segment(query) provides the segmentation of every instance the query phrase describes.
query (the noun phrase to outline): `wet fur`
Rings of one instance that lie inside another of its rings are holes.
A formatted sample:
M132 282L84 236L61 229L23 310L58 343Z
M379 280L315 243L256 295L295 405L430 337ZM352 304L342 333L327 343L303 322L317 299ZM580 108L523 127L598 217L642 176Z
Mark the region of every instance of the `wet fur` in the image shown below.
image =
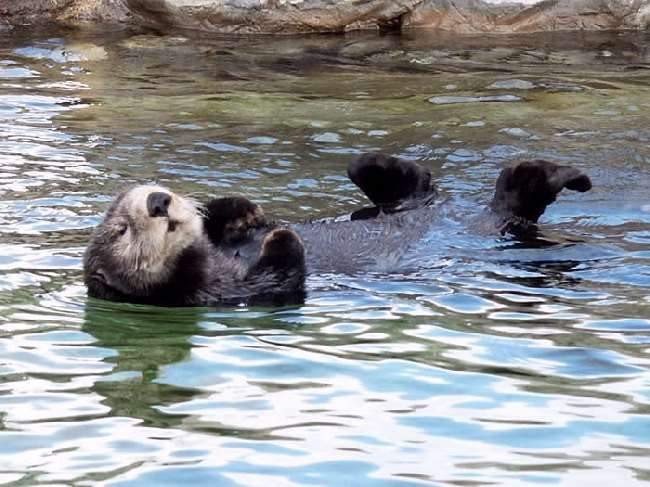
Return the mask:
M430 173L414 162L378 154L365 154L351 162L347 174L375 205L355 212L346 218L294 224L291 231L266 220L260 207L242 197L228 197L209 200L201 217L195 204L173 193L168 218L152 218L146 214L145 196L152 191L168 191L154 186L141 186L125 191L116 198L92 238L84 258L84 275L90 296L116 301L173 306L219 305L240 303L274 305L303 302L305 295L305 251L311 272L352 272L362 269L396 269L409 249L421 241L440 217L440 211L434 202L437 192L431 181ZM486 212L478 216L475 228L482 233L509 233L522 238L535 233L537 220L563 188L582 192L591 189L591 180L577 169L540 160L528 161L502 171L496 183L495 194ZM167 231L172 220L179 226L174 232Z
M343 218L332 218L319 221L292 224L292 228L299 234L305 247L309 272L337 272L352 273L362 270L394 271L400 269L405 257L440 221L445 210L436 202L437 192L431 181L430 172L414 162L380 154L368 153L350 162L348 176L366 195L374 206L363 208ZM488 208L472 217L467 227L473 232L484 235L509 234L521 240L537 238L537 221L548 205L554 202L559 192L564 188L584 192L592 187L588 177L575 168L541 160L533 160L503 169L497 180L494 197ZM235 246L222 244L223 248L235 252L250 253L249 248L257 246L265 231L253 227L248 239ZM209 203L223 208L233 198L222 198ZM248 204L237 207L252 212L257 206L245 199ZM228 219L227 213L221 213L220 219ZM234 213L233 218L241 219L240 213Z
M203 226L203 219L194 203L163 188L155 186L138 186L124 191L115 198L102 221L93 234L84 256L84 279L90 296L113 301L169 306L196 306L246 303L253 304L280 304L302 302L304 298L304 250L299 238L290 230L274 229L265 235L258 258L252 264L223 252L211 242ZM146 198L153 192L168 192L172 196L168 217L151 217L147 212ZM291 259L278 255L278 246L291 248Z

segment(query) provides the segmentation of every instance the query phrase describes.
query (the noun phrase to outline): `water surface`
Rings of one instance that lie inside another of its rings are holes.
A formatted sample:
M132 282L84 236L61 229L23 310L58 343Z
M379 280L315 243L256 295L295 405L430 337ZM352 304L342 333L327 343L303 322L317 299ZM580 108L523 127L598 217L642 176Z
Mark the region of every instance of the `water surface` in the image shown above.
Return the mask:
M638 34L457 38L419 32L396 36L355 35L296 38L159 36L138 32L33 32L14 30L0 38L0 485L326 485L640 485L650 480L650 200L648 190L650 155L650 55L647 36ZM198 199L238 192L263 205L267 213L287 222L342 214L365 204L364 198L345 177L345 165L356 154L374 149L426 164L451 207L422 244L428 266L416 272L311 275L306 305L280 309L159 309L87 300L79 263L87 238L116 190L128 183L155 181ZM543 217L545 241L533 246L469 232L462 218L488 202L499 169L523 159L540 157L578 166L592 177L595 189L585 194L563 194Z

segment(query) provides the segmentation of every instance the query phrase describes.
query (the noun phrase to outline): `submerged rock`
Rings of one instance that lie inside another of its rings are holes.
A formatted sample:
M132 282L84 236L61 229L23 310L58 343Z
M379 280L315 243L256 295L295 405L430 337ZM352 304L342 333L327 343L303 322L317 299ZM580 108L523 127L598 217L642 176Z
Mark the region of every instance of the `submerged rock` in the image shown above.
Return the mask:
M490 95L488 96L436 96L429 98L429 102L438 105L469 103L494 102L515 102L522 101L521 97L514 95Z
M519 90L530 90L534 89L538 86L531 81L518 79L511 79L507 80L496 81L486 88L491 89L496 89Z
M367 28L388 30L411 26L436 28L461 33L480 33L484 32L505 33L568 30L610 30L646 28L650 22L650 0L400 0L367 0L363 1L337 0L56 0L26 0L22 1L0 0L0 25L51 22L77 24L89 21L103 23L109 22L150 26L160 29L183 28L217 32L268 33L335 32Z
M497 81L488 86L487 89L494 90L544 90L550 92L577 92L582 91L586 88L575 84L566 82L550 81L535 81L516 79L510 79Z
M508 128L504 128L499 130L500 133L503 133L516 138L525 139L539 139L527 131L521 128L517 127L510 127Z
M104 47L88 43L72 43L65 46L47 47L28 47L15 49L14 53L22 57L37 59L47 59L59 63L75 62L98 61L104 60L108 55Z

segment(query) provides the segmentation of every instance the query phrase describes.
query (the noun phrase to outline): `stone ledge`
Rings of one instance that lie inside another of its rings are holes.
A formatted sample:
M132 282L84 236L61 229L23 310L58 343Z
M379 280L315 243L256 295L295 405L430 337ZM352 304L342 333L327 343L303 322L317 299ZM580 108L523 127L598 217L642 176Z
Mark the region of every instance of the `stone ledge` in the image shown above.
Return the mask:
M87 23L138 25L154 27L162 29L181 28L224 33L276 33L283 34L317 32L341 32L358 29L396 29L406 27L433 28L458 33L509 33L572 30L606 30L647 29L650 23L650 0L441 0L149 0L14 0L0 0L0 25L20 25L50 22L72 25Z

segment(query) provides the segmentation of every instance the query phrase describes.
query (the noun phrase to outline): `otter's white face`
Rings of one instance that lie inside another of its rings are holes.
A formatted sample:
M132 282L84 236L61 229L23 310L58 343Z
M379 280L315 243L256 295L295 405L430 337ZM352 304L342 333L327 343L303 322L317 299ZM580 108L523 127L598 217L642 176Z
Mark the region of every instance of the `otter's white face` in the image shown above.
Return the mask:
M130 270L131 275L143 284L153 284L165 278L170 264L180 253L203 235L203 223L195 202L174 193L163 187L155 185L147 185L131 188L119 202L110 223L117 235L113 245L113 255Z

